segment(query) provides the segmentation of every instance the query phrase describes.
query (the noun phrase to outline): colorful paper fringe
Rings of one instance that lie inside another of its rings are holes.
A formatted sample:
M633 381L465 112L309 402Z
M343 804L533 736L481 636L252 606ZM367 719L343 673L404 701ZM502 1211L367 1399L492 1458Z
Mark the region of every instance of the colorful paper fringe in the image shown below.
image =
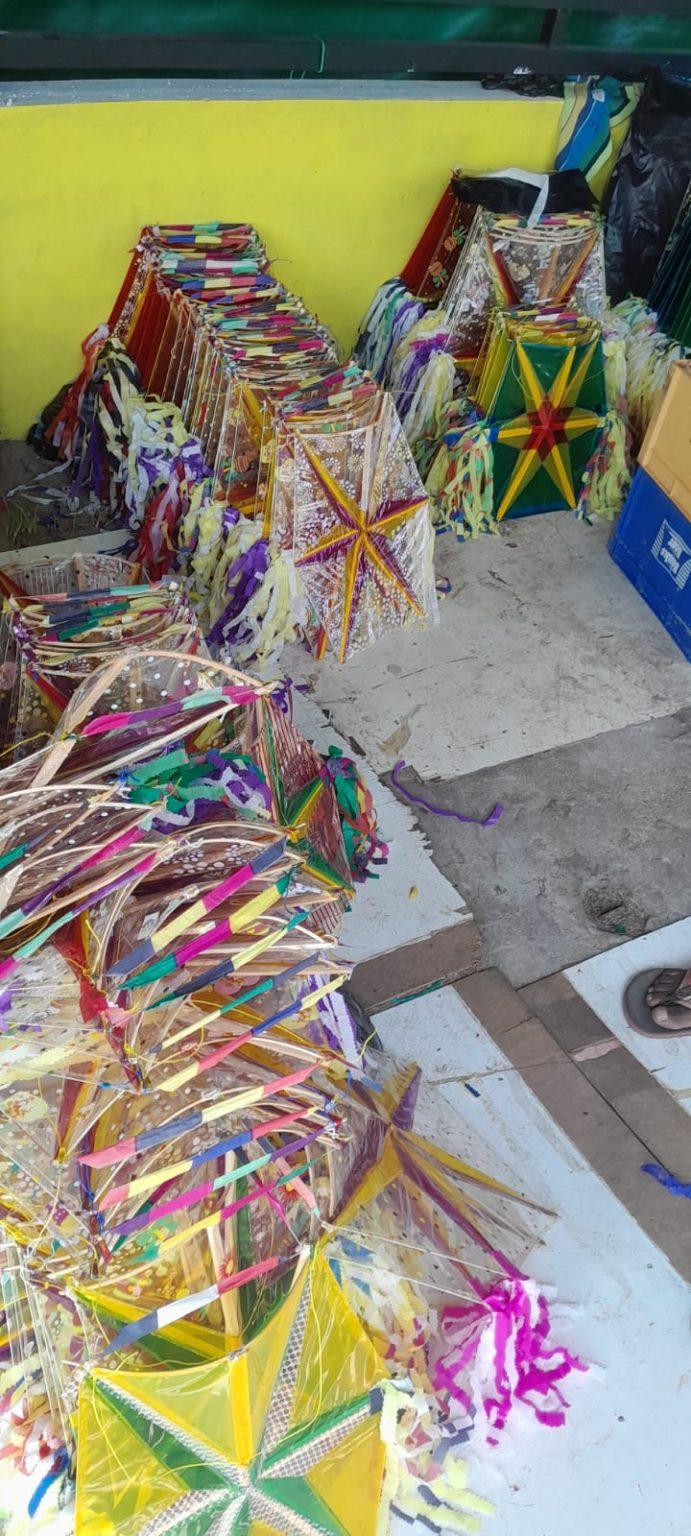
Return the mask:
M656 317L643 299L631 298L621 302L609 312L608 326L623 348L625 381L631 453L634 459L640 447L648 426L665 391L673 364L689 355L686 350L664 333L658 325Z
M433 1381L438 1390L448 1393L450 1417L481 1414L489 1430L488 1443L496 1444L496 1435L504 1429L512 1412L520 1405L529 1408L539 1423L553 1428L563 1426L568 1404L559 1385L573 1372L587 1369L580 1360L563 1347L555 1347L549 1339L550 1325L547 1302L534 1282L517 1279L506 1281L468 1306L445 1307L440 1313L438 1341L433 1348Z

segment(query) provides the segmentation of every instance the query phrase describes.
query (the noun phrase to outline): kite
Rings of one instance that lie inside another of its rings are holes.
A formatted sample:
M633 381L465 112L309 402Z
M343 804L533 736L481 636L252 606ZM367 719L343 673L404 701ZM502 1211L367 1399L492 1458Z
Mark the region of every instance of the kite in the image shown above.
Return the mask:
M452 335L451 351L467 370L480 353L494 307L503 308L536 304L570 305L594 319L601 317L605 306L604 258L601 220L596 212L543 216L534 221L512 215L491 213L479 207L461 255L444 297L444 308Z
M566 312L552 309L545 311L514 310L498 312L488 344L483 369L475 397L476 406L489 423L489 436L493 447L494 509L495 518L577 506L583 475L605 425L607 404L601 336L597 324Z
M374 421L358 434L358 453L340 434L298 433L294 448L296 481L294 559L302 579L313 620L315 653L321 657L329 647L341 662L389 624L403 624L436 616L433 564L433 538L426 499L391 400L386 396ZM343 470L350 470L349 483L344 483Z
M227 1359L171 1372L92 1369L80 1391L75 1536L143 1536L186 1535L268 1536L268 1532L300 1533L305 1536L374 1536L384 1467L384 1448L378 1431L384 1370L377 1352L347 1304L322 1255L303 1261L282 1304L250 1343Z

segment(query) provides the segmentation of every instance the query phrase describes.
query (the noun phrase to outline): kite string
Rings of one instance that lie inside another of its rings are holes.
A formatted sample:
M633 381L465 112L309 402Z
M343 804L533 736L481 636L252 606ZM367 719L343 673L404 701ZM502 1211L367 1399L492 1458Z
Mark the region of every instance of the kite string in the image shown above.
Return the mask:
M467 1301L477 1305L485 1305L476 1293L465 1292L430 1281L423 1281L416 1277L414 1286L435 1291L449 1297L453 1297ZM411 1284L410 1276L401 1271L384 1268L378 1265L355 1261L346 1256L342 1261L346 1267L367 1273L372 1273L378 1276L384 1274Z
M415 1244L391 1237L377 1234L377 1242L402 1248L429 1257L442 1259L450 1263L495 1274L505 1279L506 1275L503 1269L463 1258L456 1258L451 1254L419 1244ZM323 1228L336 1235L342 1232L351 1234L374 1253L375 1251L368 1239L368 1234L361 1232L357 1227L332 1223L322 1220L321 1224ZM346 1263L351 1261L344 1259Z
M390 774L391 780L396 789L410 802L420 806L432 814L440 817L451 818L463 823L478 825L484 827L492 826L499 820L503 813L503 807L500 803L496 803L486 817L476 817L464 814L455 810L436 806L421 796L415 795L404 785L400 781L399 774L406 766L405 760L400 759L394 765Z

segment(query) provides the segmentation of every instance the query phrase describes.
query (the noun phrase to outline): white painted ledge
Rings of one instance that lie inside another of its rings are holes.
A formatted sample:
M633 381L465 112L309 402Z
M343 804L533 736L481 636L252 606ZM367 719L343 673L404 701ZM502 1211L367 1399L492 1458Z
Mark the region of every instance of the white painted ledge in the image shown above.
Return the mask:
M222 101L226 100L429 101L520 101L518 93L502 90L487 90L477 81L289 80L144 79L43 81L7 83L0 87L0 107L79 104L83 103L186 100Z

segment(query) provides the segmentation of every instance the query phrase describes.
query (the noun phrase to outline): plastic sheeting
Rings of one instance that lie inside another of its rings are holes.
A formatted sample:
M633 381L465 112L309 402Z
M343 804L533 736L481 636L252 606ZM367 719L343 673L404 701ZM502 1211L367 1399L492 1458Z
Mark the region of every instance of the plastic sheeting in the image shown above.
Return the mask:
M546 181L546 200L540 199L540 212L549 215L590 210L598 205L581 170L570 169L552 173L547 178L529 177L523 172L514 175L507 171L503 175L474 177L458 173L452 179L453 191L459 202L480 206L494 213L528 216L533 214L540 191L539 182Z
M608 290L614 304L631 294L646 297L691 177L691 82L656 71L648 82L632 121L630 136L614 172L608 210L605 237L605 250Z

